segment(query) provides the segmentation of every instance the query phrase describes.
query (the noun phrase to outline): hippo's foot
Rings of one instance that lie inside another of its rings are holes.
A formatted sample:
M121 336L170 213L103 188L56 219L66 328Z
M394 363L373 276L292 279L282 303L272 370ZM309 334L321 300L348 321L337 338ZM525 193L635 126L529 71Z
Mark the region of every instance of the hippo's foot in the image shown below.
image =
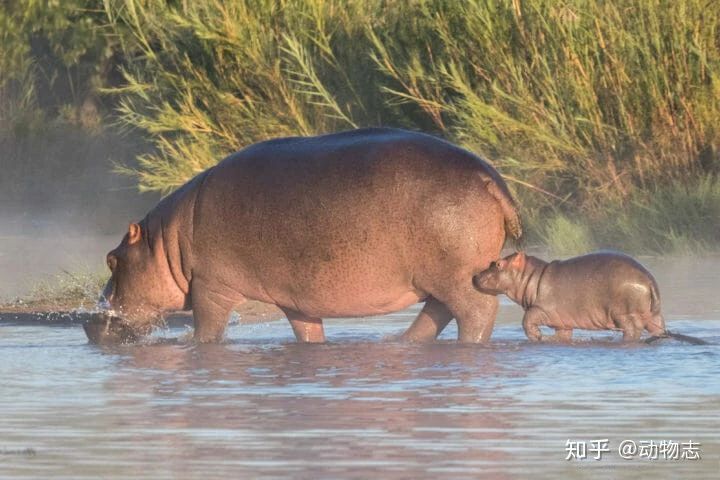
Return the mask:
M325 338L322 319L318 318L309 318L311 319L301 321L295 320L290 321L292 327L298 342L303 343L324 343L326 339Z
M555 329L555 334L551 337L548 338L548 340L559 343L570 343L572 340L573 329Z
M635 343L639 341L641 333L638 329L632 328L627 328L623 330L623 342Z
M458 343L484 343L488 342L492 333L499 302L496 296L481 293L473 289L471 282L466 282L461 285L456 285L456 287L443 302L455 318L458 328Z
M635 343L639 341L642 333L644 323L643 318L640 314L630 313L631 314L617 315L612 315L613 322L623 333L623 342Z
M525 328L525 333L528 339L532 342L541 342L543 339L543 337L538 326L535 328L530 328L532 329Z
M303 343L325 343L325 338L323 324L321 318L310 317L291 309L280 307L286 315L298 342Z
M542 335L539 327L546 322L546 316L543 311L536 307L532 307L526 311L523 320L523 328L527 337L530 341L537 342L542 340Z

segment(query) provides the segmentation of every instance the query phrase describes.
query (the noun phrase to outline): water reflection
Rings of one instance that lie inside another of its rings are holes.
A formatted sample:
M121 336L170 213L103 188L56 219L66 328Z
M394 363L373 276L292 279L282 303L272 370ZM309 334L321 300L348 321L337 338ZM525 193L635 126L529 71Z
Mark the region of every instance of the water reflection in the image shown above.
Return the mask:
M246 479L261 476L423 478L433 477L476 478L483 474L496 478L580 478L610 471L615 479L636 477L638 465L647 473L685 477L715 471L720 453L717 436L720 389L715 375L719 366L720 321L680 322L684 331L711 339L715 344L698 347L669 342L651 346L629 346L583 338L572 346L527 344L518 326L501 324L490 346L460 346L448 341L419 347L379 341L399 329L403 319L370 320L362 342L362 327L344 342L322 345L302 345L266 340L282 336L283 324L232 327L228 344L195 346L162 342L143 346L103 348L84 344L81 328L7 327L0 339L0 357L18 359L10 366L0 365L3 380L0 433L0 448L35 448L37 456L2 455L2 476L76 478L211 478L232 474ZM575 463L564 461L566 439L591 441L595 437L612 439L697 441L703 443L703 462L628 463L613 453L601 462ZM171 338L182 337L182 330L164 332ZM36 345L19 342L37 337Z
M238 344L187 348L163 345L133 349L120 359L119 373L103 385L109 397L121 399L109 407L128 408L123 393L129 390L150 400L143 403L143 412L137 412L137 423L155 432L148 437L170 445L179 462L197 456L198 444L211 439L214 447L204 453L223 467L227 459L251 472L255 469L288 473L293 467L333 476L361 466L368 474L374 470L386 476L395 469L400 476L423 473L432 458L441 456L446 468L457 463L470 474L474 466L505 461L509 453L500 449L478 448L494 440L507 441L514 413L498 408L511 402L493 385L481 385L471 380L480 377L494 378L519 375L512 367L499 365L492 353L476 349L442 345L415 348L393 344L376 344L307 346L291 344L266 348Z

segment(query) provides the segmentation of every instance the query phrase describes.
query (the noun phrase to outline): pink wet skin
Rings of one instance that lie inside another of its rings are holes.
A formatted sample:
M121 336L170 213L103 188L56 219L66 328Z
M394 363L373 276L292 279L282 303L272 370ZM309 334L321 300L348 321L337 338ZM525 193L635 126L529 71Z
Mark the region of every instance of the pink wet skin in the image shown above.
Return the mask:
M546 262L538 258L519 252L494 262L485 270L474 276L473 283L477 290L491 294L504 294L524 308L523 327L528 338L533 341L542 340L540 326L546 325L556 330L555 339L569 341L575 328L593 330L621 330L625 341L637 341L645 329L651 336L663 336L667 334L664 321L660 311L660 298L656 282L650 273L634 259L621 253L599 252L559 261Z
M454 317L458 324L458 339L463 342L484 342L490 338L497 309L497 298L473 289L472 276L498 257L507 236L519 238L522 231L513 199L500 175L486 162L470 152L432 136L395 129L373 128L320 136L277 139L249 146L201 173L160 202L142 221L132 224L119 246L108 254L107 261L112 274L103 296L115 313L140 335L149 332L166 311L193 309L196 342L221 341L232 309L248 299L274 304L284 311L299 342L324 342L322 318L378 315L397 311L424 299L426 305L401 339L418 342L432 341Z

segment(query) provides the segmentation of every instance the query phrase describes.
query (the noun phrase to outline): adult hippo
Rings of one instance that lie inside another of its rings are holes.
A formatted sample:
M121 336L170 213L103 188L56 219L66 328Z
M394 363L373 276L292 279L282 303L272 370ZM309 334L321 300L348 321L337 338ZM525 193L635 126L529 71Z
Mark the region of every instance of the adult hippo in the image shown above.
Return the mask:
M433 136L395 129L371 128L313 137L294 137L267 141L244 148L194 178L164 199L138 224L132 224L119 246L108 254L107 261L112 275L102 295L127 326L139 334L148 333L166 311L193 309L196 342L221 341L232 309L249 298L274 304L285 312L299 342L324 342L322 317L358 317L391 313L425 299L425 306L402 338L411 341L432 341L454 316L457 320L460 342L480 342L489 339L497 309L496 297L475 290L471 277L499 256L507 234L517 239L521 234L520 220L507 186L495 170L476 155Z

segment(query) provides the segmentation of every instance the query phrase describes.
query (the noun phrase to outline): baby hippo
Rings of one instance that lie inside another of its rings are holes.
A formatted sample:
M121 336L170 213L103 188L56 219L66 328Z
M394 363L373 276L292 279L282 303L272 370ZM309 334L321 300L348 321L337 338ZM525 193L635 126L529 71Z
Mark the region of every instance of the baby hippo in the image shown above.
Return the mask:
M622 330L624 341L637 341L644 329L653 337L676 336L686 340L693 338L667 333L663 318L660 313L660 299L656 282L650 273L640 264L630 257L619 253L599 252L559 261L547 262L520 252L492 263L489 268L473 277L473 284L480 291L493 294L506 294L509 298L522 306L525 311L523 327L528 338L533 341L541 340L540 326L544 325L555 329L557 340L570 341L573 328L595 330Z

